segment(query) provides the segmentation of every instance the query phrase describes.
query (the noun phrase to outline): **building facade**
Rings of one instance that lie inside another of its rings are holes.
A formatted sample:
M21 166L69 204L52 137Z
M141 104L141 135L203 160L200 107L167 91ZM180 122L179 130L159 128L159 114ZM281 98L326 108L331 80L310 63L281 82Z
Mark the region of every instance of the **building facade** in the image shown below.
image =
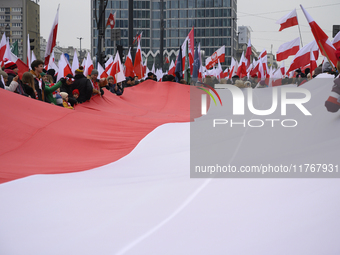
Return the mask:
M220 47L226 45L226 60L225 65L230 65L231 60L231 56L236 54L237 44L236 38L237 0L163 0L164 36L164 56L169 56L170 60L175 59L176 53L193 26L195 30L195 42L201 44L201 49L206 57L210 56ZM160 12L161 8L160 0L149 0L145 1L134 1L133 23L134 29L134 35L143 31L141 46L148 59L148 66L152 66L155 61L156 69L159 65L160 38L161 24L160 20L161 14ZM115 43L123 46L125 50L128 50L128 1L125 0L121 1L110 0L107 6L105 16L106 21L111 11L116 14L116 28L121 30L121 39ZM91 45L93 57L97 53L98 35L97 25L95 19L95 0L91 0L91 34L92 40ZM108 27L105 32L105 54L115 54L114 43L111 39L111 29Z
M30 38L35 40L29 45L34 46L34 52L36 56L40 56L40 7L36 1L26 0L10 0L8 1L0 1L0 34L6 33L6 35L9 39L10 46L11 45L18 41L18 57L26 63L27 55L27 35L28 33Z

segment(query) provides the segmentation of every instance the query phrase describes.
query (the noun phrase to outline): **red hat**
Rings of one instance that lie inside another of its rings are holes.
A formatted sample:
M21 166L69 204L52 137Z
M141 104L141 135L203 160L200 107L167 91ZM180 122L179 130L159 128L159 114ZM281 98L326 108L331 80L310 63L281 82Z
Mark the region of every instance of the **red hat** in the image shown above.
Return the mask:
M74 89L72 92L73 96L74 94L78 94L79 96L79 90L78 89Z
M335 52L336 57L339 62L340 60L340 46Z
M9 69L14 70L14 69L18 67L17 66L14 62L7 60L9 59L4 59L5 62L6 60L4 67L5 65L5 69Z

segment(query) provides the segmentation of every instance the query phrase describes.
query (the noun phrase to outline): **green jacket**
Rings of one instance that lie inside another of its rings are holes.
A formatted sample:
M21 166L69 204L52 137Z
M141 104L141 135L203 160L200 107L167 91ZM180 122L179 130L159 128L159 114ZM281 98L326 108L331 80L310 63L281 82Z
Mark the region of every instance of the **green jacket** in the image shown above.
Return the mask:
M45 94L45 98L50 102L56 105L56 100L53 96L53 92L59 88L61 87L62 83L61 81L58 81L56 84L51 87L50 87L47 85L46 85L44 90Z

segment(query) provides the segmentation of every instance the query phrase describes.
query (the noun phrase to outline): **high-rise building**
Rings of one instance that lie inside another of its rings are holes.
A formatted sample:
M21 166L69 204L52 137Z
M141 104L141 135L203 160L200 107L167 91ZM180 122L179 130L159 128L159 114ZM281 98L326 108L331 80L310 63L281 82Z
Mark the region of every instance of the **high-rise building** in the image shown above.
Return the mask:
M201 49L206 57L208 57L221 46L226 45L226 60L225 64L229 65L231 61L231 56L236 54L237 45L236 34L237 27L236 20L237 0L163 0L164 20L164 41L163 41L165 56L168 55L171 59L175 59L175 53L193 27L195 28L195 43L201 43ZM133 1L133 17L134 35L140 32L143 32L141 44L142 49L148 58L148 65L152 66L155 60L156 66L159 66L157 54L159 54L160 46L160 35L161 27L160 16L161 4L160 0L148 0L144 1ZM117 45L121 45L127 50L129 46L128 43L128 1L124 0L122 1L110 0L107 6L105 14L106 21L110 13L116 12L116 23L115 28L121 30L121 39L117 41ZM91 1L92 17L91 29L92 41L92 55L97 54L98 34L97 25L95 19L95 15L94 0ZM111 39L111 29L108 27L105 32L105 54L114 54L114 43Z
M11 0L9 1L0 1L0 32L1 36L5 32L7 37L9 37L10 46L11 45L18 41L18 57L22 59L25 63L27 58L27 33L31 39L35 40L29 45L34 46L34 52L37 57L40 55L40 7L36 1L28 0Z

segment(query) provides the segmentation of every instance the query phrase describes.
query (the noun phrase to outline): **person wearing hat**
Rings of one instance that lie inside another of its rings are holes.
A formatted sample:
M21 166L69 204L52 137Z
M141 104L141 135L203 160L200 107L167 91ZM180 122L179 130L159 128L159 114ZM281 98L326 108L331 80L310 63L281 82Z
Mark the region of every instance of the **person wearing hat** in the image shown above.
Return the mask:
M72 92L74 89L78 89L79 93L79 97L77 98L77 102L80 103L82 103L91 99L92 94L93 90L92 85L90 80L86 78L83 74L83 68L81 65L75 72L74 81L72 85L71 86Z
M18 76L18 72L19 70L16 64L13 62L6 59L5 58L4 71L7 73L8 77L6 84L7 87L10 87L11 84L14 79L18 84L14 92L25 96L28 96L25 92L23 88L20 80Z
M98 80L100 79L97 79L99 74L97 70L95 69L94 68L91 72L90 76L90 80L93 88L93 95L98 94L101 96L105 93L101 87L106 85L106 80L105 78Z
M331 91L331 94L325 103L325 106L329 112L337 112L340 108L340 78L339 74L340 66L340 48L338 48L335 52L335 53L337 60L337 67L336 65L337 71L338 71L337 76L334 80L334 84Z
M73 97L72 90L73 92L72 85L75 80L71 73L69 74L65 77L60 79L60 80L62 83L60 90L62 92L67 92L69 96L68 101L73 107L76 103L77 105L77 99ZM79 91L78 89L78 93L79 95Z
M9 85L10 86L6 86L8 78L8 74L5 72L1 70L0 71L0 77L1 75L3 79L3 83L1 78L0 83L0 88L2 88L6 90L14 92L17 88L19 84L18 81L18 76L15 76L12 81Z

